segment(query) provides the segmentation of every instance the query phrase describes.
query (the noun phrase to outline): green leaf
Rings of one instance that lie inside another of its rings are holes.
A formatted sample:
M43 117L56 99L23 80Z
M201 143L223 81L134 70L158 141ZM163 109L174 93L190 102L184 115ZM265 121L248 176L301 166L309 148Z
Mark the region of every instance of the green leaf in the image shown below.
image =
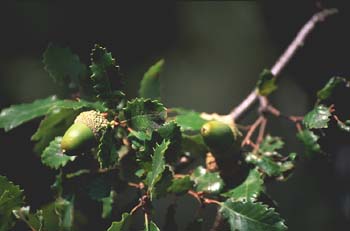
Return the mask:
M42 231L43 231L44 223L43 211L41 210L37 210L36 213L30 213L30 208L28 205L27 207L23 207L15 210L13 210L13 213L17 219L24 221L31 230Z
M348 121L343 122L339 120L337 122L338 127L343 131L348 132L350 132L350 120L346 120Z
M317 92L317 96L318 100L325 100L329 98L332 94L334 90L339 84L343 83L347 83L347 81L345 78L339 77L332 77L326 84L324 87Z
M83 100L76 101L74 100L58 100L58 101L54 103L54 104L50 110L57 108L69 109L78 110L83 108L92 109L102 112L107 111L107 108L100 103L102 102L91 102Z
M183 134L182 141L182 153L186 153L185 154L195 158L202 156L204 156L208 149L205 143L204 142L203 137L199 134L193 135L189 135Z
M170 186L172 182L174 174L173 170L172 169L169 165L166 165L164 171L163 171L160 179L155 185L152 192L152 197L155 198L159 199L159 198L167 196L168 192L167 190Z
M25 104L15 105L8 108L2 110L0 116L0 128L4 128L6 132L22 124L23 123L38 117L45 115L48 111L58 100L54 95L45 99L35 100L34 102Z
M160 230L156 224L152 221L151 220L149 224L145 224L145 231L160 231Z
M51 190L55 193L56 196L57 194L57 197L61 197L63 192L63 186L62 184L63 178L62 176L63 174L61 170L55 177L55 181L54 182L51 186Z
M267 135L264 139L260 146L259 151L262 153L270 152L270 153L274 152L279 149L283 148L284 144L284 143L280 137L273 137L269 135Z
M277 153L270 153L266 152L264 156L264 154L252 153L248 153L245 159L247 163L250 163L256 165L261 171L265 173L269 176L280 177L282 181L284 178L283 174L290 171L290 170L294 168L294 161L296 154L292 153L286 158Z
M151 170L152 171L148 172L146 181L150 195L152 200L152 196L155 184L161 179L163 171L165 170L165 162L164 155L170 143L169 141L164 140L161 144L156 147L154 151L154 155L152 157L152 165Z
M160 73L163 69L164 61L165 60L161 59L148 69L148 71L144 74L139 91L139 96L144 98L159 99L160 99L160 81L159 79Z
M185 193L193 187L194 183L191 179L190 176L186 176L182 178L175 178L172 180L172 184L170 186L167 190L170 194L171 193L181 194Z
M44 206L38 210L34 213L29 213L27 219L28 217L31 222L31 224L26 224L30 227L32 225L36 225L40 226L41 224L41 230L45 231L48 230L60 230L64 231L65 230L70 230L68 229L61 229L63 228L59 225L60 221L60 218L56 210L56 201L53 202ZM29 208L30 207L26 208L27 212L29 212ZM15 210L15 216L18 211L19 210ZM23 220L27 218L19 218ZM16 215L21 215L21 213L20 213Z
M144 132L139 132L131 131L128 137L132 144L132 148L137 151L137 155L138 161L143 162L150 161L153 151L157 144L159 144L164 140L169 140L170 144L165 154L166 162L169 163L173 163L178 160L178 156L181 154L181 146L182 138L180 128L173 120L162 125L157 129L153 131L151 136Z
M171 108L170 111L175 113L177 114L175 118L176 123L180 126L182 131L200 131L200 130L203 125L203 124L207 122L207 120L203 119L199 113L192 110L188 110L180 108Z
M155 100L139 98L129 101L123 111L121 116L121 120L125 120L129 128L138 131L143 131L149 134L154 130L158 128L165 122L166 114L166 108L162 104Z
M4 176L0 176L0 231L6 231L11 229L15 223L15 220L13 215L12 214L12 210L18 209L19 208L23 205L24 201L23 191L18 186L14 184L10 181Z
M279 167L278 163L273 160L272 159L265 156L261 156L257 157L253 155L255 154L251 154L247 156L246 161L249 163L251 163L259 167L264 172L269 176L277 176L281 175L280 167Z
M109 227L107 231L127 231L131 230L129 229L131 221L131 215L128 213L123 213L122 216L121 220L117 222L113 222L111 226Z
M116 62L111 53L107 51L107 49L99 45L95 44L91 54L91 60L92 64L90 65L91 73L92 71L91 79L93 83L93 87L97 95L97 98L105 103L110 106L115 106L118 102L124 95L121 91L123 86L122 81L121 75L119 71L119 67Z
M328 107L327 107L323 105L318 105L311 111L305 115L303 122L306 128L311 129L315 129L326 128L328 127L328 123L330 119L331 114Z
M73 200L71 201L67 200L63 198L58 198L55 202L55 211L59 219L59 227L61 227L63 231L64 230L71 230L72 226L73 226L74 214L74 207Z
M115 145L114 133L113 128L109 127L103 132L103 133L100 139L97 155L100 166L100 168L106 168L111 167L117 162L118 158L118 154L117 149Z
M30 213L29 207L23 207L19 209L14 210L13 212L16 217L21 220L24 221L31 230L42 231L58 230L63 231L68 231L72 230L73 220L73 205L71 201L62 198L58 198L57 200L49 204L44 206L38 210L34 213Z
M273 231L287 230L283 220L278 213L275 212L273 208L269 208L261 203L254 203L249 201L245 202L235 202L229 199L221 204L220 211L225 219L227 219L232 231L240 230L249 231L260 231L275 230Z
M284 158L276 151L283 148L284 143L280 137L274 137L267 135L264 139L259 148L258 153L251 153L246 156L246 161L253 164L257 166L264 172L269 176L282 176L285 171L291 170L294 166L293 162L291 157Z
M305 155L310 157L312 154L321 152L321 148L319 144L318 143L319 136L318 136L313 132L309 130L305 129L306 130L299 131L297 134L297 138L304 144L305 148Z
M49 167L54 169L58 169L65 166L69 161L74 161L76 157L77 156L69 156L64 154L61 148L61 143L62 137L57 137L52 141L51 141L48 147L46 147L41 157L41 160L43 164Z
M81 63L79 57L71 52L70 48L64 48L51 44L49 44L43 55L43 62L45 66L45 69L56 83L64 84L70 87L74 86L76 88L79 84L80 79L86 72L86 66Z
M113 207L112 206L115 200L116 194L116 192L112 190L111 189L110 195L107 197L101 199L102 205L102 218L104 218L105 219L110 217L112 212Z
M264 187L263 185L264 183L259 173L256 169L251 169L248 176L246 179L242 184L235 188L229 191L222 194L221 193L222 196L230 198L235 201L255 201L260 193L260 192L264 191Z
M43 151L55 137L59 136L63 136L65 132L74 121L75 117L79 114L80 111L75 111L71 109L54 108L54 109L50 111L48 115L42 120L36 132L31 138L32 141L37 141L36 146L35 144L34 151L40 155Z
M47 114L52 110L60 108L77 110L83 108L89 108L94 109L105 112L106 108L98 102L94 103L82 100L78 101L68 100L60 100L55 96L51 96L44 99L35 100L34 102L25 104L13 105L10 107L2 110L0 114L0 128L4 128L6 132L30 120L43 116Z
M200 192L204 192L210 194L217 194L221 192L224 186L224 183L220 176L218 172L211 172L207 171L204 167L200 166L193 171L191 178L195 183L196 191Z
M166 151L165 156L167 163L176 161L180 153L181 149L182 137L181 133L180 128L174 121L171 121L164 124L158 129L155 132L159 134L159 140L155 139L156 143L160 143L164 140L168 140L170 143L168 148Z
M276 77L272 74L270 70L266 69L264 69L261 73L258 81L256 86L258 90L259 95L266 96L270 94L277 89L276 81Z

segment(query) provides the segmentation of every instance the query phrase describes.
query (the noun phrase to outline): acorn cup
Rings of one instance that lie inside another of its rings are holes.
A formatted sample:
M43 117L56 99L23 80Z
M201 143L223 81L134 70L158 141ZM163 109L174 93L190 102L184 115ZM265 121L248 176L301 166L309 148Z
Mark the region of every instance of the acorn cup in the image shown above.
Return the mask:
M83 152L96 145L103 132L107 127L109 123L107 119L103 115L102 113L92 110L90 111L86 111L79 114L76 118L73 124L68 128L63 137L61 143L61 147L64 153L70 155L75 155Z

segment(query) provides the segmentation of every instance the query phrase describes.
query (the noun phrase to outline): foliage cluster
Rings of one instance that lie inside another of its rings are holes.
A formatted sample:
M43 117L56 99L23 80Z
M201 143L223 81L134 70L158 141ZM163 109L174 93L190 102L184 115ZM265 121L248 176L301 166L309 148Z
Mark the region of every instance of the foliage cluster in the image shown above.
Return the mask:
M218 219L224 219L231 230L287 230L285 222L275 210L275 204L266 194L264 185L268 180L285 181L291 176L298 159L311 158L322 151L319 140L330 126L338 126L341 131L350 132L350 121L340 120L332 103L332 93L340 88L347 88L350 81L341 77L333 77L316 94L315 106L304 116L288 116L282 114L269 103L260 109L260 115L254 124L247 127L235 123L229 115L206 114L182 108L166 108L161 101L160 88L161 72L164 66L164 60L160 60L147 70L140 84L139 97L129 100L124 92L124 78L116 61L107 49L99 45L95 45L91 54L91 64L88 68L70 49L53 45L49 45L43 56L45 69L57 85L58 94L26 104L16 105L2 110L0 116L0 128L9 131L30 120L42 117L41 123L31 138L36 143L34 149L42 163L57 174L56 179L52 186L53 201L34 211L26 204L23 190L4 176L0 176L0 230L10 230L18 220L22 221L32 230L82 230L89 226L89 221L84 214L84 204L87 200L93 203L99 203L101 218L109 222L108 231L127 230L136 230L133 220L136 213L144 213L144 230L155 231L160 229L156 223L152 205L157 200L164 198L171 200L163 230L176 230L177 225L174 216L178 199L186 195L190 195L199 202L198 211L193 222L187 225L187 230L201 230L203 219L200 210L209 203L218 206ZM73 154L67 152L61 148L62 137L80 112L94 110L102 113L110 122L93 147ZM305 146L304 153L284 153L284 143L283 138L264 133L267 115L285 118L296 125L296 136ZM217 141L209 143L203 137L203 125L214 120L229 127L234 135L232 140L218 136ZM263 70L256 87L258 96L265 97L277 89L276 78L269 70ZM129 199L129 203L122 203L130 189L136 190L135 198ZM258 127L260 132L253 143L253 134Z

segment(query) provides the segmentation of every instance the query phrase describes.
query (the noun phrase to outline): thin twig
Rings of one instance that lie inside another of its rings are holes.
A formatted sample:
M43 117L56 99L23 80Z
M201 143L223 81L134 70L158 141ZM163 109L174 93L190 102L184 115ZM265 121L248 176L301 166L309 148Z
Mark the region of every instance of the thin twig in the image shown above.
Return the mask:
M295 123L302 121L305 118L302 116L286 115L281 113L278 109L271 105L269 105L265 108L265 112L267 112L277 117L280 117L288 120Z
M199 203L199 204L203 205L201 204L213 204L220 205L221 203L219 201L212 199L204 197L204 194L201 192L196 192L192 190L188 190L188 192L187 193L196 199Z
M130 212L131 215L135 213L137 210L143 206L142 201L140 201Z
M220 205L222 204L218 201L213 199L206 198L203 198L203 202L206 204L213 204Z
M254 152L258 150L259 147L263 140L265 132L267 121L268 120L264 117L260 125L258 136L256 141L256 145L257 145L254 151Z
M302 116L290 116L282 114L280 111L271 105L269 105L265 108L265 112L267 112L277 117L283 118L294 123L295 123L296 129L300 132L302 131L302 127L300 122L305 118Z
M299 47L303 46L304 42L307 37L312 31L317 23L324 21L327 17L337 13L339 11L336 9L325 9L313 15L310 19L300 30L292 42L285 51L276 62L271 69L271 73L277 77L283 69L295 54ZM254 89L242 102L229 113L229 115L233 120L237 120L242 114L254 104L258 97L257 89Z
M243 131L248 131L250 129L251 125L248 125L236 124L236 126L240 131L245 130Z
M199 193L194 192L196 191L189 190L187 193L196 199L199 203L200 204L202 204L202 201L200 196Z
M339 123L343 123L338 117L337 115L333 115L334 120Z
M268 105L266 109L266 111L273 115L277 117L281 116L281 112L277 109L271 105Z
M302 131L302 127L300 123L298 122L296 123L296 127L299 133L300 132Z
M343 121L339 119L337 115L333 114L333 118L337 123L338 127L342 130L347 131L345 132L350 132L350 126L349 128L348 124L349 126L348 121L344 122Z
M145 222L146 231L147 230L149 230L149 215L146 211L144 214Z
M133 187L138 189L142 189L140 190L144 189L145 186L144 185L142 182L138 183L128 182L128 186Z
M23 214L21 209L19 209L18 212L19 217L22 221L26 223L27 225L31 230L32 231L37 231L32 225L26 218L24 214Z
M291 121L296 123L300 122L305 118L302 116L287 116L287 118Z
M268 106L269 106L269 102L266 96L258 96L259 102L259 112L261 115Z
M260 124L264 119L264 116L259 116L259 117L251 126L242 142L241 146L243 147L244 146L247 144L251 144L252 143L251 140L251 136L252 136L254 132Z

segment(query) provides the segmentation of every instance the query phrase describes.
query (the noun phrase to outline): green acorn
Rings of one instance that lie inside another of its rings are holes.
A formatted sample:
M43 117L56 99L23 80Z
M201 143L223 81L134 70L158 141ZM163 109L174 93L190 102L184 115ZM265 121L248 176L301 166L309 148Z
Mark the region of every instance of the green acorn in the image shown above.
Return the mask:
M202 126L201 130L201 134L205 143L209 148L213 152L214 156L230 154L230 152L237 151L239 148L239 139L241 135L240 133L234 124L231 126L225 123L218 121L213 120L206 123Z
M241 158L240 151L241 134L233 122L223 122L215 120L206 123L202 126L201 130L201 134L205 144L207 145L210 151L211 156L207 154L206 162L213 162L216 164L210 163L214 166L207 166L208 169L212 167L214 171L219 171L221 177L224 181L226 186L232 187L232 186L237 184L237 178L232 176L239 176L242 169L239 163L239 159ZM208 161L208 155L210 158Z
M68 154L75 154L78 152L80 152L92 147L96 144L98 140L101 136L103 132L107 127L109 123L107 119L99 112L93 110L89 111L86 111L79 114L76 118L74 122L68 129L65 133L63 137L61 142L61 146L62 150Z

